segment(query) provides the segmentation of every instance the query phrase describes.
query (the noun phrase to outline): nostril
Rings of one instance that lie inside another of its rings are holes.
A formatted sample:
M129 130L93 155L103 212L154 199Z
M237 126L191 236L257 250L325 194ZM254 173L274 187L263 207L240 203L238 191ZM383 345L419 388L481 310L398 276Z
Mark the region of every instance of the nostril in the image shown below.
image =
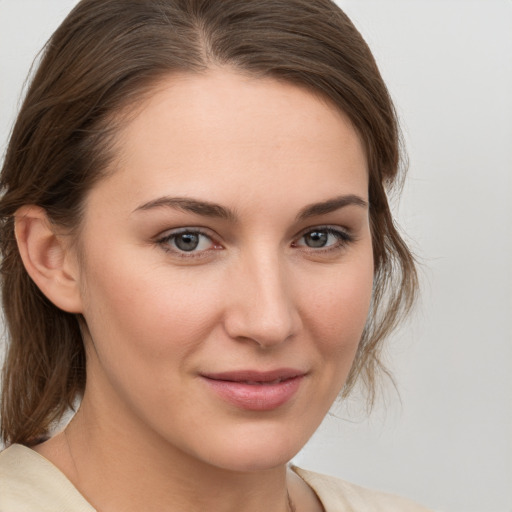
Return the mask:
M300 324L300 319L291 287L287 286L286 269L278 254L274 254L268 250L262 251L260 247L253 247L253 251L246 253L247 257L240 258L239 279L234 280L227 297L227 308L225 312L225 328L230 337L240 340L249 340L263 348L275 346L287 341L298 331Z
M296 333L298 322L294 320L292 312L282 312L277 316L271 316L262 309L259 312L254 310L246 312L239 311L233 312L226 322L226 329L230 337L240 340L249 340L257 344L263 348L278 345L287 341Z

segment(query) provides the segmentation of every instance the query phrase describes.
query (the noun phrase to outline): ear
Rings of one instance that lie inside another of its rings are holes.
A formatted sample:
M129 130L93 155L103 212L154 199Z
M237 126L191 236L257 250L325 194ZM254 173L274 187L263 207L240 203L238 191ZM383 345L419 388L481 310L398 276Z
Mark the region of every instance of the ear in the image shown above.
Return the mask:
M57 233L55 227L50 222L44 209L33 205L20 207L15 214L15 234L20 254L26 270L34 282L45 296L60 309L72 313L82 313L82 304L78 279L78 267L75 255L72 251L72 245L67 237Z

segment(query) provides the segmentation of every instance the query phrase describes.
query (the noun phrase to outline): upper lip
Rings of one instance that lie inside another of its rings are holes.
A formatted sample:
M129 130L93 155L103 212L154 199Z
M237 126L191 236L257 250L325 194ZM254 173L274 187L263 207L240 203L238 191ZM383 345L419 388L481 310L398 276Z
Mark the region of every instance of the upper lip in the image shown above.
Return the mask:
M247 370L237 370L214 373L203 373L202 376L209 379L213 380L237 382L259 382L266 383L276 381L281 381L297 377L302 377L307 373L299 369L287 368L281 368L269 371Z

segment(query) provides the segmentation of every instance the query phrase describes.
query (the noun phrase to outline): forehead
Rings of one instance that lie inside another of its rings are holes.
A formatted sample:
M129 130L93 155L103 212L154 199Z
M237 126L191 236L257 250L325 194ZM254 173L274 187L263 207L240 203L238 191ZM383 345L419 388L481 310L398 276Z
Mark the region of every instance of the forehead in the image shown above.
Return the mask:
M150 201L158 191L184 196L201 194L216 195L215 200L222 201L235 189L244 190L247 195L265 190L268 194L301 186L304 191L317 190L319 195L332 196L334 182L340 189L340 193L357 193L365 198L367 186L367 170L366 159L360 139L346 116L331 104L303 88L270 78L257 78L218 68L203 74L184 74L168 76L140 105L136 113L121 130L118 137L116 170L111 179L117 180L118 191L128 197L135 192L138 199Z

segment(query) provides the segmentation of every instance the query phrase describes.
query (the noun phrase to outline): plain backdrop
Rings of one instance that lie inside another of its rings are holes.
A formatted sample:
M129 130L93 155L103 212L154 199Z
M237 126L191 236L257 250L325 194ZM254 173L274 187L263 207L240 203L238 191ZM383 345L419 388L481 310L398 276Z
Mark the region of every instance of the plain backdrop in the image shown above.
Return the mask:
M367 418L356 397L336 409L294 462L308 468L332 474L361 484L406 495L437 510L456 512L512 512L512 36L512 0L339 0L339 4L349 14L373 50L398 108L407 142L410 161L409 178L401 201L396 206L397 218L421 263L422 298L409 324L388 342L386 356L396 378L400 398L389 385L373 414ZM0 0L0 150L2 154L20 100L20 91L34 56L76 0Z

